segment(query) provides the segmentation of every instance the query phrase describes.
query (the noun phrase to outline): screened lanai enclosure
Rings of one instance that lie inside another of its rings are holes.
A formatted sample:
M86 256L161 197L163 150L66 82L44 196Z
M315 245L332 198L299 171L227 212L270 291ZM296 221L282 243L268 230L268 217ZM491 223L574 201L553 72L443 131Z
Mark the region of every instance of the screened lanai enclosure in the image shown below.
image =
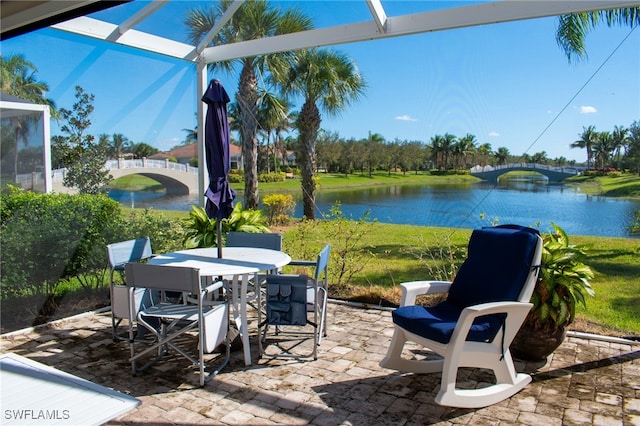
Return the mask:
M336 13L334 22L309 30L220 45L211 45L216 36L233 17L245 0L233 0L224 13L197 46L186 43L186 35L180 40L170 39L162 34L163 23L152 24L154 14L172 1L167 0L149 1L111 1L78 0L74 1L42 1L36 2L2 1L2 39L13 37L29 31L49 26L61 31L80 35L190 62L196 65L196 94L202 94L208 83L208 65L224 61L279 52L368 41L477 26L562 15L576 12L637 6L637 1L605 0L545 1L528 1L512 0L479 2L433 1L407 2L412 4L412 13L395 15L391 12L398 3L390 0L355 0L347 2L350 13ZM120 22L106 22L96 18L98 11L113 7L122 8L128 12L127 18ZM197 101L199 164L204 164L204 104ZM204 190L208 184L204 168L200 168L199 183L200 200L204 203ZM335 2L326 2L328 7ZM128 78L125 72L121 78Z
M3 185L12 184L21 188L41 192L51 192L51 171L50 126L50 112L48 106L31 103L12 96L0 93L0 123L1 127L0 166L0 173Z

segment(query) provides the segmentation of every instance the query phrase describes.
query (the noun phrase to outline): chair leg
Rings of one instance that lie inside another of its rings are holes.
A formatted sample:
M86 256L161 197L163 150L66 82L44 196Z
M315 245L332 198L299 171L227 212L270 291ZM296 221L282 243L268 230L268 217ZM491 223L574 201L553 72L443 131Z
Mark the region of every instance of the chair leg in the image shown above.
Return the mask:
M398 327L394 326L394 333L386 355L379 365L384 368L406 372L421 373L433 373L442 371L444 360L440 358L429 360L415 360L403 358L402 354L405 344L408 340L404 331Z
M441 384L441 388L435 399L438 404L442 405L465 408L479 408L492 405L512 396L521 390L531 382L531 377L523 373L517 373L509 351L501 355L497 347L495 352L467 352L462 355L456 355L448 357L444 364ZM469 366L475 368L485 368L493 370L497 383L482 388L472 389L462 389L456 388L456 379L457 371L460 366Z

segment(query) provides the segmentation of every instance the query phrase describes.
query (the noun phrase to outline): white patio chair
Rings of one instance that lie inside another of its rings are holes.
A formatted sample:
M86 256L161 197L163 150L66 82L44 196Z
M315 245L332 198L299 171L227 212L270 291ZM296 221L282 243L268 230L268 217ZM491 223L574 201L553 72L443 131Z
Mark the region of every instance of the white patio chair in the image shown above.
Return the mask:
M149 306L152 302L152 293L142 288L134 291L126 286L125 268L125 264L131 262L137 262L153 257L151 243L149 237L142 237L130 240L110 244L106 246L108 262L110 269L110 290L112 321L113 341L120 341L128 340L128 336L127 332L118 332L118 328L123 320L135 320L135 314L131 319L129 316L132 310L136 315L141 306ZM119 275L119 280L115 279Z
M423 373L442 372L441 385L435 401L442 405L470 408L482 407L494 404L509 397L523 389L532 379L529 375L516 372L509 349L510 344L526 317L532 305L529 301L535 286L541 261L542 241L537 230L511 225L474 230L468 246L468 257L460 268L453 282L435 281L420 281L403 283L401 306L393 312L394 333L386 357L379 363L383 367L406 372ZM463 389L456 387L457 372L460 367L472 367L492 370L495 376L495 384L475 389ZM432 307L414 305L417 295L449 292L446 300ZM402 353L407 340L425 347L425 353Z
M320 252L315 261L293 261L289 264L314 268L313 277L303 274L270 274L266 276L266 320L259 324L260 330L259 346L260 356L264 355L264 348L269 327L274 326L277 335L283 334L304 336L310 334L300 329L301 327L312 326L313 345L312 350L308 356L317 359L317 348L326 332L326 322L327 314L326 310L328 291L328 264L330 257L330 246L328 243ZM295 355L289 350L287 350L289 356L304 357L308 355Z
M185 303L180 303L165 301L141 309L137 314L137 322L155 336L155 341L147 343L134 340L134 328L130 324L131 367L134 375L154 364L171 348L199 367L199 379L201 387L215 375L228 363L230 356L229 327L229 306L226 299L209 297L213 293L224 293L217 291L224 287L224 282L218 280L203 289L198 269L185 267L155 265L135 263L126 263L125 268L127 279L127 286L133 289L151 289L163 292L177 292L191 295ZM206 368L204 354L213 352L223 342L226 347L224 358L213 372L205 373ZM175 340L193 331L198 335L197 354L189 353L187 349L180 346ZM137 366L138 360L153 352L157 355L141 367ZM144 344L148 346L137 353L137 347ZM160 326L156 326L156 321L160 321Z

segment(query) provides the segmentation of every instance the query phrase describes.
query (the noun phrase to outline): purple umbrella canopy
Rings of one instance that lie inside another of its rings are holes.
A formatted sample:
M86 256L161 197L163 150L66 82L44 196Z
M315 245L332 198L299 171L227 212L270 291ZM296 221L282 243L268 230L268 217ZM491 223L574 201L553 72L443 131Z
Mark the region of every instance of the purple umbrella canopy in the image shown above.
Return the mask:
M229 150L230 136L226 105L230 100L227 93L219 80L212 79L201 100L208 105L205 125L205 144L206 162L209 178L209 185L205 194L207 199L205 209L208 216L220 220L229 217L233 210L233 201L236 195L235 191L229 186L228 175L230 168L230 159Z

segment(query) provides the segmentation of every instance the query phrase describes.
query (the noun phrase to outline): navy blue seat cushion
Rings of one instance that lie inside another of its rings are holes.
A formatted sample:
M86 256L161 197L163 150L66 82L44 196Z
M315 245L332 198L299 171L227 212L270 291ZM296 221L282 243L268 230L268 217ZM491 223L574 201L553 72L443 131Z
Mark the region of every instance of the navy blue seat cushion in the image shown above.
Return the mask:
M400 307L392 312L393 322L407 331L440 343L447 344L450 340L459 317L462 310L445 301L433 307L426 307L417 305ZM470 341L490 341L495 337L503 322L504 315L489 315L477 318L470 329L466 339Z
M504 225L496 227L484 228L473 231L468 248L468 257L460 268L452 284L447 300L433 307L413 306L400 307L392 313L394 323L406 330L426 338L446 344L450 339L461 312L465 307L494 301L516 301L528 276L537 243L538 230L514 225ZM502 325L505 317L503 313L476 318L466 340L477 341L492 341Z

